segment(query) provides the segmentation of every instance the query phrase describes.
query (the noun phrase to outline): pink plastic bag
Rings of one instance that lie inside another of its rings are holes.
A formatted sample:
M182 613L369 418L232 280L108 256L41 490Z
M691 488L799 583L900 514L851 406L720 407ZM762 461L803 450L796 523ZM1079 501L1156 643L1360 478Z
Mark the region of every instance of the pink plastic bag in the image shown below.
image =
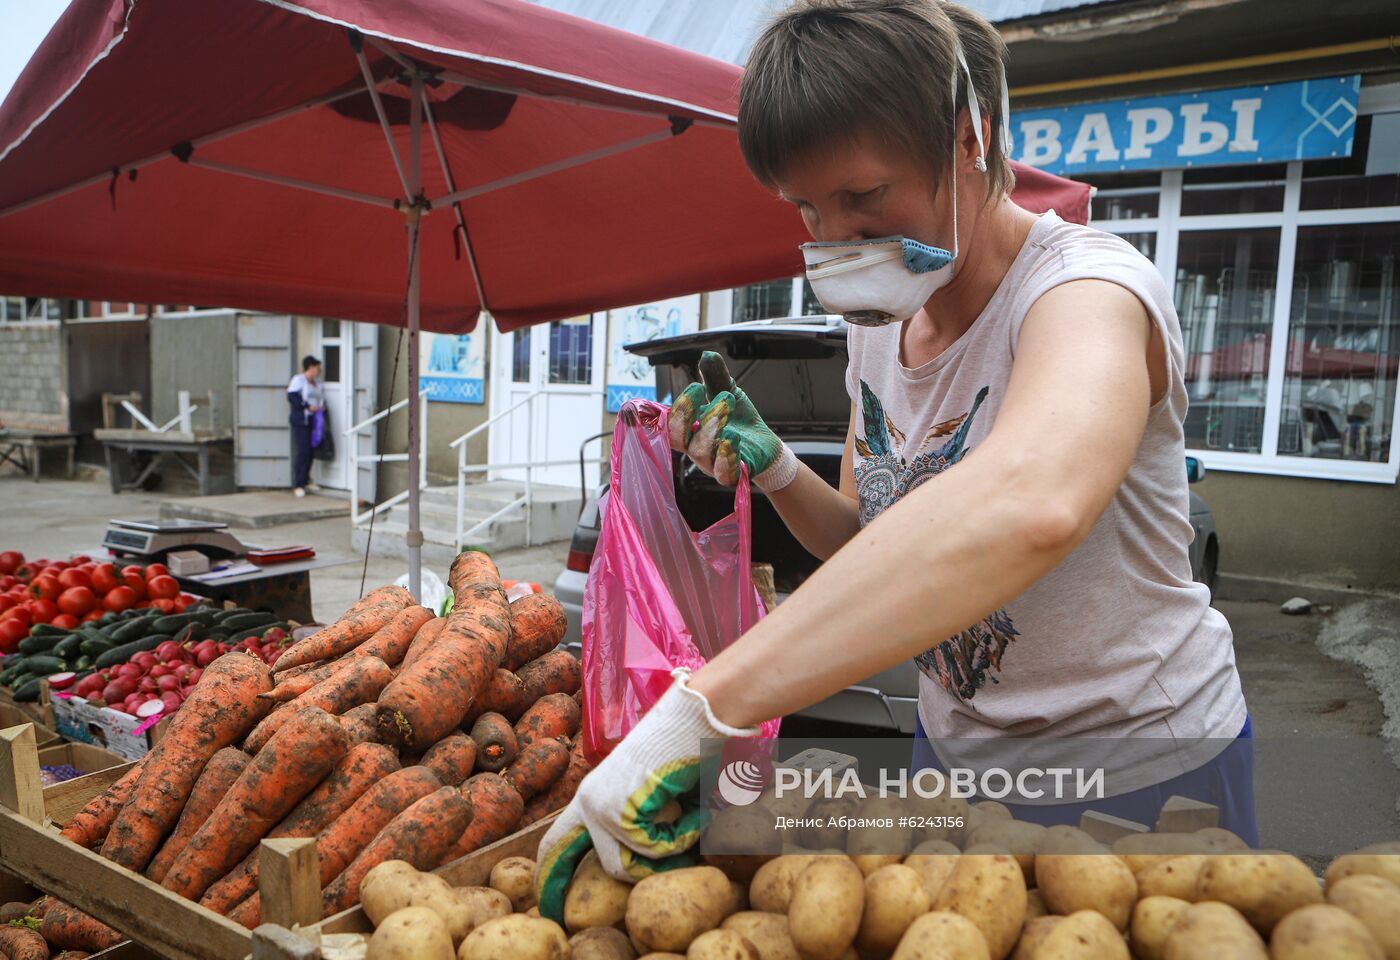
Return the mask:
M585 590L582 615L584 708L582 722L584 750L595 759L607 754L671 685L670 672L677 667L697 668L761 620L765 610L753 583L751 568L751 499L746 472L735 490L735 512L698 534L691 531L675 502L671 451L667 431L668 407L636 399L624 405L615 428L611 453L611 484ZM778 720L765 722L762 736L777 736Z

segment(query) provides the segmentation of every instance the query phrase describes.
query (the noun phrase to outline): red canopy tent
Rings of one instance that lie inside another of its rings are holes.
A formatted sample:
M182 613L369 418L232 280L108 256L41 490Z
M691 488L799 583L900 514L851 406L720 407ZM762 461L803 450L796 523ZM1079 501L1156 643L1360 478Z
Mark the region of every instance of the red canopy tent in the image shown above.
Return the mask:
M685 293L796 275L805 233L796 213L750 179L734 137L739 68L518 0L75 0L32 59L0 111L0 288L7 292L120 301L219 304L408 326L409 397L416 395L418 330L468 332L483 309L504 329ZM1087 217L1088 187L1020 166L1017 202L1082 221ZM417 593L417 485L410 481L410 570ZM417 407L409 404L409 477L418 477Z

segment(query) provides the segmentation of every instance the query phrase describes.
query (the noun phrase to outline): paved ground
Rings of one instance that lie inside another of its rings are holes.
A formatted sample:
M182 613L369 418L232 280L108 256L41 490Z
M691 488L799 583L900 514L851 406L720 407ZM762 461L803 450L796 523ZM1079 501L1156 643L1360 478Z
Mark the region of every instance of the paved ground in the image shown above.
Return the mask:
M1385 757L1380 739L1383 727L1394 743L1400 738L1400 602L1362 599L1338 607L1333 613L1285 617L1273 601L1223 599L1218 604L1234 628L1238 662L1253 720L1257 746L1256 791L1264 841L1316 858L1341 845L1400 838L1400 769ZM30 555L58 555L96 547L110 517L156 517L164 497L149 493L110 494L105 482L47 480L38 484L7 476L0 478L0 494L7 506L0 518L0 549L13 547ZM366 570L363 559L312 573L313 602L318 619L330 620L360 595L361 576L369 587L393 581L407 572L403 560L371 557ZM349 522L344 519L324 519L260 529L254 539L267 545L309 543L322 553L351 556ZM502 552L496 558L505 577L551 584L565 561L566 542L537 548Z

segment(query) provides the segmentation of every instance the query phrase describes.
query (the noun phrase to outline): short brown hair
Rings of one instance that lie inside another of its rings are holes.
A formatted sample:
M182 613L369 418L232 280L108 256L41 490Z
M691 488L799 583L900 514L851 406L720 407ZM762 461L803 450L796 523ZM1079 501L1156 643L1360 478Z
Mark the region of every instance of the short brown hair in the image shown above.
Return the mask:
M838 140L867 132L929 161L933 177L940 178L948 167L957 128L949 85L956 74L958 111L967 105L967 85L955 56L959 42L968 62L982 115L990 119L991 137L987 144L988 199L1010 193L1015 178L1002 152L1001 95L1007 52L1005 44L990 22L963 6L943 0L796 0L769 23L752 48L740 89L738 127L741 150L753 175L771 188L792 161Z

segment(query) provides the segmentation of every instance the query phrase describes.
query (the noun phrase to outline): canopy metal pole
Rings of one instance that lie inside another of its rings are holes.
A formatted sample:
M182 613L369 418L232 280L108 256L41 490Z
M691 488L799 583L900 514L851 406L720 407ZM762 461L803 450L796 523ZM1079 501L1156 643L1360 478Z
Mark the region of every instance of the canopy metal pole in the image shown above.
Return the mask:
M423 79L416 70L412 78L412 93L410 105L408 183L410 204L409 229L408 340L408 434L407 438L408 526L406 541L408 549L409 589L416 601L422 598L421 571L422 533L420 526L421 428L420 416L423 400L419 395L420 274L419 239L422 209L421 184L421 136Z

